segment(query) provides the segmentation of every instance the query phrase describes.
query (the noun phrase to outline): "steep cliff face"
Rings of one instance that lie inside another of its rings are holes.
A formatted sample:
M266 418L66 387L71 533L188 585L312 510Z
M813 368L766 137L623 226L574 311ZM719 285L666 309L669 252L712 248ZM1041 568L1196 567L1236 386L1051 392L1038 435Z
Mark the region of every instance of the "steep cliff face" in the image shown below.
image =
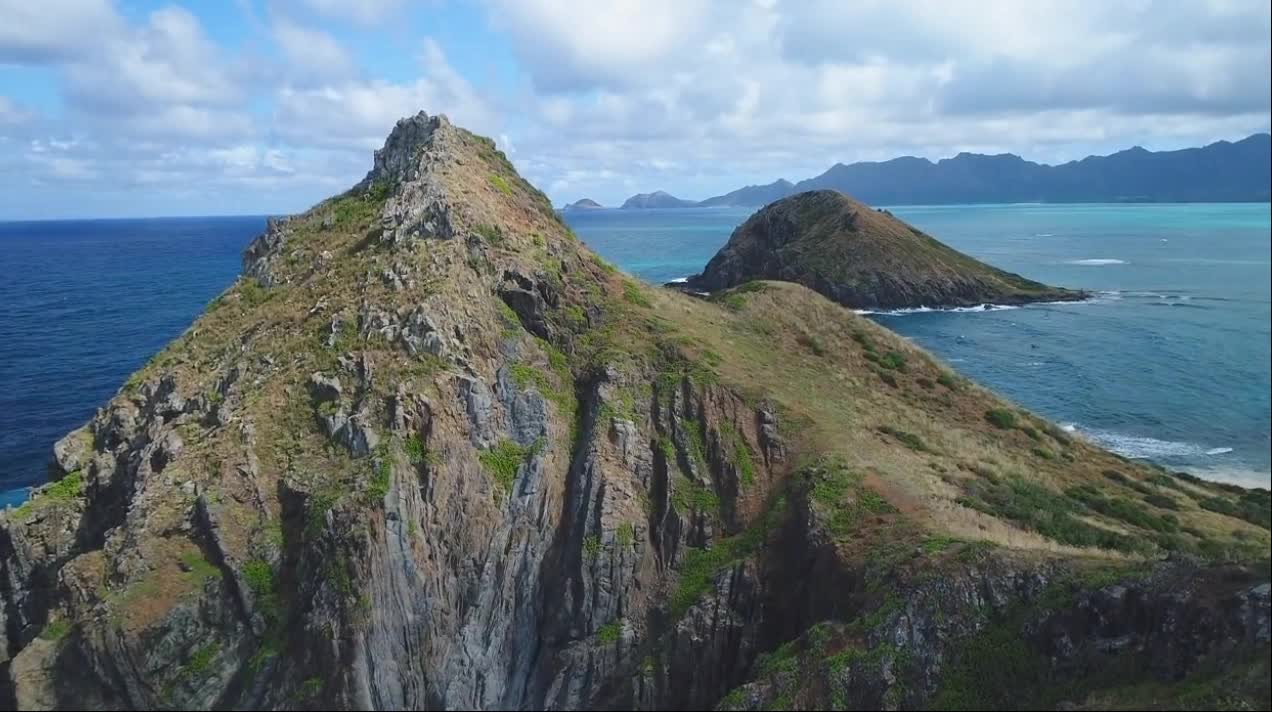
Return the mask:
M988 303L1005 304L1082 299L1088 296L1082 292L1050 287L986 265L941 243L887 213L875 210L833 190L803 192L771 203L741 224L700 274L688 280L689 289L715 291L760 279L773 279L800 283L847 307L868 309L971 306Z
M1077 582L1048 618L1020 618L1042 655L1089 664L1089 650L1141 662L1198 600L1228 601L1209 619L1229 625L1179 647L1179 665L1136 672L1140 679L1196 676L1268 650L1266 572L1202 568L1194 598L1176 600L1167 574L1118 589L1115 582L1157 567L1167 551L1206 562L1267 556L1266 496L1194 482L1126 463L1064 435L950 373L906 342L795 284L761 284L714 303L640 285L590 254L488 140L423 114L399 122L359 186L298 216L274 221L244 252L244 275L84 425L54 446L56 480L0 519L3 699L20 708L352 708L694 708L783 701L790 675L829 675L811 656L799 671L772 666L807 648L856 645L873 662L842 689L818 682L800 704L929 703L958 681L946 672L978 664L961 652L1008 615L1033 616L1055 581ZM1082 615L1117 621L1125 608L1134 645L1101 647ZM1136 590L1133 604L1092 609L1085 602Z

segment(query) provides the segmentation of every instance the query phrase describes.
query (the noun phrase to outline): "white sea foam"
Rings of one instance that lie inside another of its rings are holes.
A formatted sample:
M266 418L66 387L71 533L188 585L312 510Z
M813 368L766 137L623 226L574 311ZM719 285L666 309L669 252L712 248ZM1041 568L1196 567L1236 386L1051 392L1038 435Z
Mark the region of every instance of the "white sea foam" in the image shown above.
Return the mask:
M1205 480L1234 484L1246 487L1257 487L1268 488L1272 483L1272 474L1267 470L1228 466L1218 466L1216 467L1188 467L1180 468L1190 473Z
M1127 264L1124 260L1116 259L1095 258L1091 259L1071 260L1065 263L1068 264L1090 266L1097 266L1118 265Z
M973 313L1001 311L1019 309L1019 306L1013 305L982 304L973 306L961 307L939 307L935 308L926 306L888 310L854 310L857 314L870 315L904 316L914 314L940 312L963 313Z
M690 277L683 277L672 279L667 283L687 283Z
M1137 436L1106 430L1086 428L1076 424L1069 424L1061 427L1067 431L1075 433L1115 452L1131 459L1147 459L1177 457L1192 457L1221 455L1234 451L1229 447L1210 447L1194 443L1164 440L1145 436Z
M1052 233L1038 233L1033 236L1038 237L1050 237L1055 235Z

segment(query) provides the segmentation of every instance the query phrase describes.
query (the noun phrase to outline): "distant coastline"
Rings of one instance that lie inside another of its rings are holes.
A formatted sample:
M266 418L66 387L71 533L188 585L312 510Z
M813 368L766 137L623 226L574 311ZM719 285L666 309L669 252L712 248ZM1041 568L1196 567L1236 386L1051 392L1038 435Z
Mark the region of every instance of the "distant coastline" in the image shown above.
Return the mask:
M661 190L632 196L624 202L621 209L636 210L717 207L759 207L800 192L821 189L839 190L872 205L1020 204L1025 203L1060 204L1268 203L1272 198L1272 179L1267 168L1272 162L1272 135L1260 132L1235 142L1220 141L1198 148L1154 152L1135 147L1104 156L1094 156L1053 166L1034 162L1012 154L989 155L966 153L937 161L908 156L881 162L837 163L818 176L794 183L781 179L765 185L753 185L697 201L684 199ZM1215 165L1225 166L1221 175L1212 171Z

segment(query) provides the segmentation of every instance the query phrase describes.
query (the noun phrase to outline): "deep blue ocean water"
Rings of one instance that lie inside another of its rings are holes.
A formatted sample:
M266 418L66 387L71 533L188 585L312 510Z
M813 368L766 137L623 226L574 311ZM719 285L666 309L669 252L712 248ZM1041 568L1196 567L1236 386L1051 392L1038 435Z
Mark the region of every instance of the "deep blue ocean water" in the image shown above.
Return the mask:
M1269 205L1108 205L900 206L892 212L953 246L996 265L1045 282L1098 292L1092 302L973 312L927 312L873 317L933 352L970 377L1027 407L1126 455L1146 458L1215 478L1267 486L1269 479L1272 291ZM238 274L240 249L264 226L264 217L0 223L0 491L42 482L52 442L90 417L132 372L182 330ZM685 209L648 211L599 210L565 215L582 240L624 269L651 282L669 281L698 271L751 211L735 209Z
M0 492L0 506L25 496L18 487L43 482L53 442L85 421L114 394L130 374L182 332L207 303L234 280L240 268L240 251L265 225L264 216L166 219L0 222Z

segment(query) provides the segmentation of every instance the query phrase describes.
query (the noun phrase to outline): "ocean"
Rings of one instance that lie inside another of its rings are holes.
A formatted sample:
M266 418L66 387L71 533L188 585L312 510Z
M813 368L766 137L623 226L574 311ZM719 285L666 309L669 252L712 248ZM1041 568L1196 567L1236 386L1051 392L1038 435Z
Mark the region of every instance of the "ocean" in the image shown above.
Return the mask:
M1272 213L1268 204L1004 205L890 207L891 212L958 249L1005 269L1051 284L1091 290L1097 297L1085 303L871 315L875 319L943 358L952 367L1019 404L1128 457L1145 458L1214 479L1268 487L1272 422L1272 253ZM264 217L203 218L0 223L0 488L4 501L21 501L26 487L42 481L53 441L89 418L131 373L188 325L207 302L233 281L239 269L239 252L264 225ZM716 208L640 211L601 210L565 214L582 240L625 270L656 284L696 273L752 210Z

